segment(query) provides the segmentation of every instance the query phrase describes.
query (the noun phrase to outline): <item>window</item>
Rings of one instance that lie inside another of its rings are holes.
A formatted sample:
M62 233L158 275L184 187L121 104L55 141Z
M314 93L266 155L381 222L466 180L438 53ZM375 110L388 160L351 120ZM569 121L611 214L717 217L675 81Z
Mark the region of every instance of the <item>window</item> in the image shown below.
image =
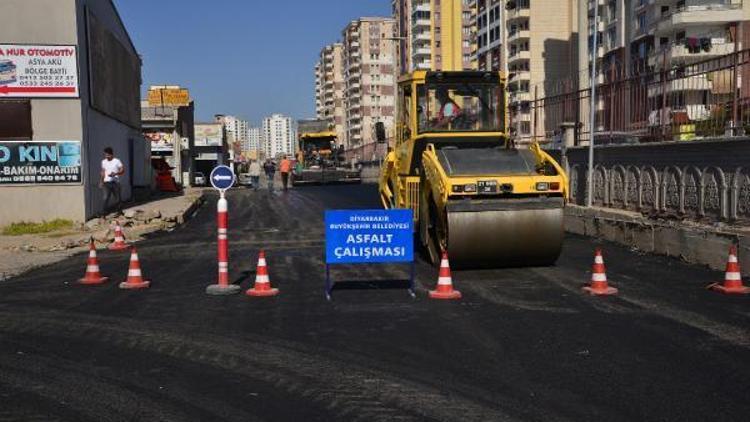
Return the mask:
M615 48L617 45L617 29L618 28L614 27L608 30L608 48L611 49Z
M467 82L444 82L428 84L420 88L418 102L418 115L420 132L431 132L454 131L462 132L502 130L503 120L500 100L503 96L502 86L496 84ZM448 116L447 112L453 114Z
M646 13L642 13L637 16L637 25L636 25L638 30L645 30L647 25L647 18Z
M31 107L30 101L26 100L2 100L0 103L0 139L25 140L32 140L32 130Z

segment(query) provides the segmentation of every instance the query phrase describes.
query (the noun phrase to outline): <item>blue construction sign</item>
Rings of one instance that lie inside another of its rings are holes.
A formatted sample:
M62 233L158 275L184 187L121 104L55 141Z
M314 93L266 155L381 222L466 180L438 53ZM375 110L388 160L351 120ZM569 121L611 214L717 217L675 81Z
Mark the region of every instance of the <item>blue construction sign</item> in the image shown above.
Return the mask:
M338 210L326 211L325 217L326 233L326 263L331 264L408 262L413 262L413 215L411 209L397 209L395 210Z
M330 280L330 266L338 264L412 263L412 276L410 282L410 290L413 294L414 250L413 212L409 209L395 209L393 210L330 210L325 212L326 254L326 295L329 299L333 286Z
M225 191L233 186L235 180L235 176L233 170L227 166L221 165L213 169L210 175L210 182L214 188L221 191Z

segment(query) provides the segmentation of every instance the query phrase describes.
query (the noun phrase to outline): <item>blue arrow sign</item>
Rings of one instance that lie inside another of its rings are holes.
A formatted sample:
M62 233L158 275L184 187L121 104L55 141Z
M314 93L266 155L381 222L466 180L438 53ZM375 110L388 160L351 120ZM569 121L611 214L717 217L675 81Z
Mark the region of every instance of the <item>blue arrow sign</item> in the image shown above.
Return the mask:
M233 186L235 178L233 171L227 166L222 165L214 168L210 175L210 182L215 189L222 191L226 190Z

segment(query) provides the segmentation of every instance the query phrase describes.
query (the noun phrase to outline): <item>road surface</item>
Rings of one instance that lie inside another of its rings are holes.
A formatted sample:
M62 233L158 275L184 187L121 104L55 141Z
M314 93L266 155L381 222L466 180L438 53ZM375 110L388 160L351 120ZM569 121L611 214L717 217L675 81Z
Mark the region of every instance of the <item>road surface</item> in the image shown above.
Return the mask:
M285 193L230 191L231 278L249 289L259 248L267 250L272 283L282 291L276 298L210 297L203 290L216 281L214 196L187 225L173 232L155 235L139 245L142 269L153 282L149 291L125 292L116 287L127 271L128 253L100 252L102 272L114 279L101 288L75 285L85 268L84 255L0 283L0 421L719 421L747 421L750 413L750 297L726 297L703 289L722 274L661 257L645 255L591 239L569 236L557 267L454 272L454 282L465 298L457 302L427 300L426 291L434 286L438 271L421 262L417 267L418 295L413 300L402 287L407 270L396 266L338 268L333 276L350 282L335 290L332 303L324 300L322 211L332 208L377 208L375 188L367 186L304 187ZM604 247L610 281L622 290L618 297L594 298L582 294L596 246Z

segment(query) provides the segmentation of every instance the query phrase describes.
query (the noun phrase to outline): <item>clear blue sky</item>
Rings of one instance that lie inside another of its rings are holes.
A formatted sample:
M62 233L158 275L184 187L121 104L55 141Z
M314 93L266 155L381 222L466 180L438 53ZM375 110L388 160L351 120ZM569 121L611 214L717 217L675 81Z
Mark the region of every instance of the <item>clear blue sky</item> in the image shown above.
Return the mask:
M198 120L210 120L214 114L233 114L249 120L255 126L269 113L280 112L296 118L314 117L314 65L320 50L324 45L340 39L342 30L351 20L361 16L389 16L391 0L221 0L205 1L183 0L115 0L118 9L143 60L143 88L153 84L175 84L189 88L196 104Z

